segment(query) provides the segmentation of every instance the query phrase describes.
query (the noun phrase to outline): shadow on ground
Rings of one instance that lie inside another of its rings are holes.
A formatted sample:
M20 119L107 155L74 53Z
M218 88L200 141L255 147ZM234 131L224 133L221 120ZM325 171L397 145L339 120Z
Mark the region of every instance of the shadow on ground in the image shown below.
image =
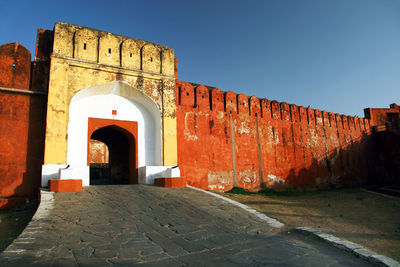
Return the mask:
M33 202L23 207L4 210L0 210L0 252L4 251L12 242L25 228L31 220L37 208L37 202Z

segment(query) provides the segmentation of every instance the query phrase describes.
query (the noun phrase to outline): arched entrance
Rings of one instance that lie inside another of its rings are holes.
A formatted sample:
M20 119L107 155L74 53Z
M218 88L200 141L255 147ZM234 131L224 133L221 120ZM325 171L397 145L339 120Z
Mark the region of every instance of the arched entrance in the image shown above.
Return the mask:
M108 127L101 128L93 132L90 140L96 140L105 144L108 149L109 157L109 162L104 164L104 167L99 164L95 167L90 164L90 184L128 184L134 181L130 177L135 166L131 167L134 163L135 154L134 151L134 139L132 135L115 126L106 126ZM90 156L92 157L93 150L91 146L90 151ZM91 141L89 145L94 145Z
M106 170L103 170L103 177L97 177L93 170L90 171L90 184L129 184L138 183L138 174L137 169L138 165L137 146L137 122L131 121L123 121L106 119L88 118L88 165L90 164L91 154L90 140L96 140L102 142L108 147L109 157L109 163Z
M105 84L93 86L79 91L72 99L70 104L68 130L68 137L67 162L75 172L74 177L81 177L83 186L90 185L90 162L89 158L90 152L90 142L91 138L99 140L107 145L110 151L110 169L113 162L111 152L111 145L115 150L118 144L108 138L109 134L116 137L112 139L119 139L118 135L123 138L128 138L130 146L135 148L128 153L134 153L129 155L129 164L134 170L129 169L129 183L138 183L138 175L137 171L138 167L149 166L161 166L161 118L160 111L157 104L143 92L128 85L122 82L113 82ZM96 131L106 127L110 127L96 133ZM117 161L121 163L123 159ZM126 167L127 163L122 164ZM117 155L120 153L112 153Z

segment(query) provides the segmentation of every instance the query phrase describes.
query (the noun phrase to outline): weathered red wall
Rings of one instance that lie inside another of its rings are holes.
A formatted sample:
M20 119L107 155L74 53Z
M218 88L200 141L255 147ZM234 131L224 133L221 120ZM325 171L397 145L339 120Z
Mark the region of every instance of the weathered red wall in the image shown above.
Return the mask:
M360 184L368 181L369 158L371 154L370 125L367 119L335 114L266 99L250 98L243 94L237 95L232 92L223 92L216 88L208 88L202 85L194 86L186 82L178 81L176 85L177 90L178 154L178 161L182 176L186 177L189 184L206 189L217 190L227 190L235 186L256 190L267 187L283 190L290 187L300 190L305 189L337 187L346 184Z
M29 51L22 46L16 43L6 44L0 47L0 142L0 209L23 204L28 199L37 198L38 191L40 184L41 170L41 166L43 162L43 148L44 140L46 95L30 91L31 56Z
M44 123L46 98L41 95L33 95L21 93L16 93L4 91L0 91L0 175L0 209L23 204L27 198L30 199L36 198L40 184L41 170L41 166L43 162Z

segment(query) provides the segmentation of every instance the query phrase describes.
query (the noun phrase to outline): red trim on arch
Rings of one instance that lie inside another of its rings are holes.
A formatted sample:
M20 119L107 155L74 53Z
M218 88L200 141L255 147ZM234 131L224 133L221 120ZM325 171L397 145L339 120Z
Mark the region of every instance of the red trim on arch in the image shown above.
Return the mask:
M97 130L106 127L111 126L115 126L124 130L131 134L135 140L130 143L135 146L130 148L131 149L130 153L134 153L130 158L131 162L130 163L130 175L129 179L131 184L137 184L138 182L138 132L137 121L127 121L107 119L93 118L88 118L88 127L87 148L87 165L90 166L90 140L93 133Z

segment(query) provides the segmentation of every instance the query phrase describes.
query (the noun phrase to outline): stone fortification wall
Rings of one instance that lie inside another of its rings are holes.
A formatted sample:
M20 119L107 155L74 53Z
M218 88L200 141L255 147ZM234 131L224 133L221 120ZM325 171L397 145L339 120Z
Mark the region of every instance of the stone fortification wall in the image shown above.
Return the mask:
M365 109L367 119L338 114L244 95L177 80L177 65L173 50L161 45L62 22L56 24L53 31L39 29L34 63L29 51L18 43L11 43L0 46L0 160L0 208L21 204L27 199L35 197L39 186L42 165L63 165L67 163L68 128L71 99L82 90L97 86L105 86L117 81L148 96L157 106L160 113L160 131L161 149L162 164L166 166L179 165L182 176L186 177L190 185L210 190L228 190L234 186L257 190L264 188L287 189L313 189L334 187L349 184L359 184L373 181L371 177L381 177L383 172L376 172L377 166L382 165L379 170L396 169L387 175L390 179L398 173L398 160L398 136L386 137L387 133L379 132L376 139L371 136L372 126L387 125L399 125L399 107L393 103L390 109ZM107 118L121 120L121 112L114 108L107 111ZM394 163L388 167L383 166L388 162L387 157Z
M0 46L0 148L0 209L24 204L27 201L37 197L40 181L41 165L43 161L43 152L45 117L46 93L37 91L44 88L41 84L39 89L30 85L31 77L35 80L47 79L38 77L37 66L35 62L31 64L31 54L26 48L17 43L10 43ZM43 70L46 64L39 64ZM31 75L31 67L34 74Z
M333 187L349 184L360 184L368 181L368 170L371 164L371 156L370 123L367 119L343 115L265 99L261 99L231 92L224 92L219 89L177 81L176 87L177 93L178 151L178 161L182 174L192 186L214 190L227 190L235 186L256 190L268 187L283 190L289 187L301 190Z

